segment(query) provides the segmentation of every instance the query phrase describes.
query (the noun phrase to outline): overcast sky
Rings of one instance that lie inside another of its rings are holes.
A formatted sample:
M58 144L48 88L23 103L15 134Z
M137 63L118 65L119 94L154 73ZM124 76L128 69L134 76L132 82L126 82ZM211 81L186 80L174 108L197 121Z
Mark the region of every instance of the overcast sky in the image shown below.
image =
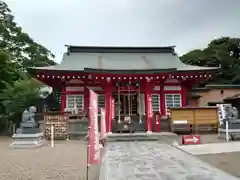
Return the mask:
M6 0L16 18L17 23L35 40L51 50L56 56L56 61L61 62L62 54L66 49L64 44L79 45L132 46L153 46L176 45L176 51L181 54L196 48L202 48L207 45L209 41L215 38L223 36L229 36L240 37L240 0Z

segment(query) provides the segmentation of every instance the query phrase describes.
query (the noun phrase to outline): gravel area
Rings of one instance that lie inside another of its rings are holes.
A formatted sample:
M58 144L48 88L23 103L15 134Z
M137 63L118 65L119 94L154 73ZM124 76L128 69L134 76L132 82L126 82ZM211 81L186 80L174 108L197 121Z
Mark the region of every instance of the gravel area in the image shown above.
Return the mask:
M12 149L8 146L11 142L11 139L0 138L0 179L5 180L82 180L86 179L86 150L87 146L86 141L81 140L77 141L56 141L55 147L51 149L48 141L46 146L40 148L34 149ZM89 172L89 180L94 180L98 177L99 171L99 166L91 166Z

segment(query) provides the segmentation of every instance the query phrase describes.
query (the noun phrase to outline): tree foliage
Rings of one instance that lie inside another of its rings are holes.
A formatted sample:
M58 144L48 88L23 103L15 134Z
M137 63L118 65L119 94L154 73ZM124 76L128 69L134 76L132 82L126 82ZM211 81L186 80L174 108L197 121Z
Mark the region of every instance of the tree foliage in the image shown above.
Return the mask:
M4 108L4 113L3 115L12 121L18 121L22 118L20 116L23 111L28 107L35 104L40 98L39 93L39 88L37 88L36 83L36 82L31 79L28 78L25 74L21 74L21 79L17 81L16 81L12 84L5 82L4 83L6 87L6 88L1 91L0 96L0 101Z
M0 43L0 49L7 51L11 55L11 59L16 61L17 63L18 61L19 66L23 68L37 66L41 66L52 65L56 63L51 59L55 56L49 51L49 50L44 47L33 40L27 33L23 32L22 28L18 26L16 22L14 21L14 17L11 12L6 3L0 0L0 38L1 36Z
M17 63L14 62L10 60L10 57L8 53L0 50L0 89L4 89L5 85L4 82L8 82L11 83L18 79L17 67L18 67Z
M23 111L31 105L35 105L39 98L39 82L34 79L32 79L30 75L26 73L27 67L39 66L54 65L55 63L53 60L54 56L48 49L36 42L26 33L23 30L14 20L13 14L4 1L0 0L0 124L3 117L11 121L21 120L19 116Z
M214 81L214 82L219 83L224 83L229 84L234 83L238 83L240 79L240 59L239 61L240 53L240 38L221 37L221 38L216 39L211 41L206 48L202 49L196 49L189 52L180 57L180 58L183 62L187 64L200 66L211 67L220 67L219 72L220 70L220 73Z

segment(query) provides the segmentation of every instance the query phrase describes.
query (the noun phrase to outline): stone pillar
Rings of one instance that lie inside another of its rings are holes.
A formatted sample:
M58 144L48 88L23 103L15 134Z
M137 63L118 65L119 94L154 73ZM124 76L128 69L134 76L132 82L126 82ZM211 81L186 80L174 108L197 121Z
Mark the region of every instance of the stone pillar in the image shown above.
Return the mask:
M151 103L152 99L151 94L151 86L149 81L146 81L145 84L145 105L146 123L147 133L152 133L152 110Z
M112 133L112 121L111 123L112 119L111 108L112 104L111 101L112 97L112 93L111 84L107 83L109 84L106 84L105 89L105 103L106 119L106 132L111 133Z

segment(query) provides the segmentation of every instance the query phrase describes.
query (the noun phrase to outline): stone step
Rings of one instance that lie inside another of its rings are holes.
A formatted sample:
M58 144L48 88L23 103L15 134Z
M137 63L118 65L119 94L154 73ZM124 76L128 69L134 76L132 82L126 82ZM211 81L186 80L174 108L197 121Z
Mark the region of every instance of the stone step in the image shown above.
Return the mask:
M161 133L115 133L113 134L109 134L107 138L108 143L109 142L122 141L156 141L165 139L165 136L169 136L176 135L172 133L168 135L169 134Z

